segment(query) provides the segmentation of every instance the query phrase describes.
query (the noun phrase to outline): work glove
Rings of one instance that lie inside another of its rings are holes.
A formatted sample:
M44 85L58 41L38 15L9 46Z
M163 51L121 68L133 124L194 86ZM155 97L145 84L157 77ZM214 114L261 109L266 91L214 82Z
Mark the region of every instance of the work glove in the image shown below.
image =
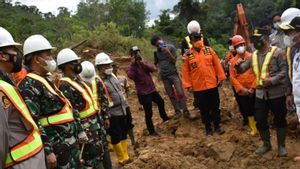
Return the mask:
M83 144L88 142L88 138L85 132L83 132L85 131L81 132L78 134L79 142L79 143Z

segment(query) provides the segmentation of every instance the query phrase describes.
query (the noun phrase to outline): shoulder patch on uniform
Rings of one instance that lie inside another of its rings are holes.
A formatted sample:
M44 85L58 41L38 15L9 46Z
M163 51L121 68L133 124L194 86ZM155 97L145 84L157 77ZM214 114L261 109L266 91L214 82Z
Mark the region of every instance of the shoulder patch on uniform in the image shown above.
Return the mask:
M209 47L205 47L204 51L204 55L210 55L211 54L210 49Z
M10 101L5 94L1 91L0 94L1 102L4 108L7 109L10 107L11 103Z

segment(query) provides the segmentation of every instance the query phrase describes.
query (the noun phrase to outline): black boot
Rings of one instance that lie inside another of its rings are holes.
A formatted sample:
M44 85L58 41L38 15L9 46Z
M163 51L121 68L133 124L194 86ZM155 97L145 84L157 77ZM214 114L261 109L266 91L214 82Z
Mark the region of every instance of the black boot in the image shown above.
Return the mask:
M205 124L206 134L208 136L212 136L213 135L213 131L210 123L206 123L208 124Z
M135 145L135 139L133 129L129 129L131 130L128 130L128 134L131 141L131 143L134 147Z
M266 131L259 131L261 138L263 141L263 145L257 149L256 149L255 153L258 154L263 154L271 150L272 149L270 141L270 134L269 130L264 130Z
M287 156L288 153L287 152L285 145L286 129L287 128L277 128L277 135L278 151L278 155L279 157L283 157Z

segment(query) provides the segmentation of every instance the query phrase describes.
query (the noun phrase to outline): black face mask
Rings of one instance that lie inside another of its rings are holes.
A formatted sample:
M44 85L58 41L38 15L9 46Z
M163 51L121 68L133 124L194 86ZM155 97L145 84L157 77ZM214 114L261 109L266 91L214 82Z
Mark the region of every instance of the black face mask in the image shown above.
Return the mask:
M76 74L80 74L82 71L82 67L80 63L76 63L78 64L75 64L73 69Z
M263 48L264 47L264 43L261 39L259 40L254 41L254 45L255 49L259 50Z
M13 55L9 53L2 51L3 53L9 55L9 63L10 61L13 65L13 68L11 72L11 73L20 72L22 68L22 64L23 56L22 57L21 53L18 52L17 55Z

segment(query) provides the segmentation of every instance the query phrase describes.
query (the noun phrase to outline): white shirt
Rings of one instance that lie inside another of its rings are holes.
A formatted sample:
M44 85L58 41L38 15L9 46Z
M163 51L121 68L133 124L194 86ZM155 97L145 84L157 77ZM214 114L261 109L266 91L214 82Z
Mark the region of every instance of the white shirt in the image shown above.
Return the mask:
M292 81L293 89L294 101L296 108L297 113L299 121L300 121L300 52L297 52L293 59L293 76Z

